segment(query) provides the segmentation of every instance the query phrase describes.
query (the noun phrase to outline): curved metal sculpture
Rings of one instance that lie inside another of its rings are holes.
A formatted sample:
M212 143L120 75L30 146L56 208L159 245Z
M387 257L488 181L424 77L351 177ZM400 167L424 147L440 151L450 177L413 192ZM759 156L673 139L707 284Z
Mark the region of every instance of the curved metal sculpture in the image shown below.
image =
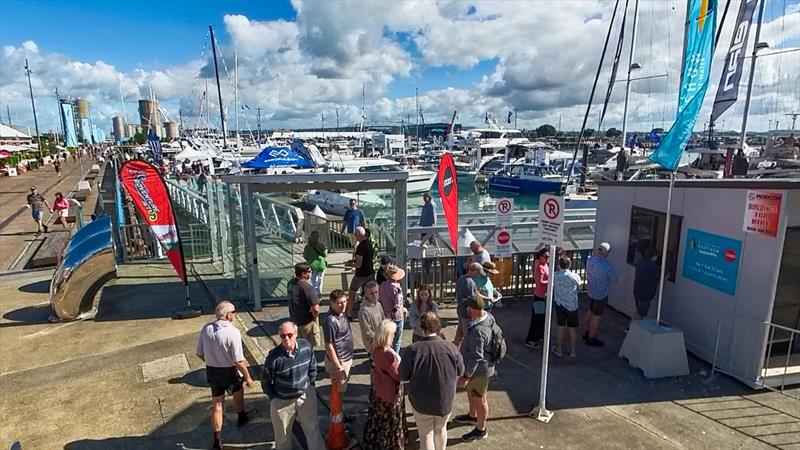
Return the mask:
M71 237L61 261L52 279L50 289L50 303L56 318L66 321L93 316L96 311L93 307L94 297L101 286L111 279L116 278L116 261L110 216L102 216L82 228Z

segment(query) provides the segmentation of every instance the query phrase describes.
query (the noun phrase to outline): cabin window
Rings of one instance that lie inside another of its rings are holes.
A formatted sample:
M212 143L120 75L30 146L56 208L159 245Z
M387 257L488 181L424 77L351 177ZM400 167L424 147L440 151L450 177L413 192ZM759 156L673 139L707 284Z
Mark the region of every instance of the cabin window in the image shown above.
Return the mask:
M663 252L664 230L666 219L666 213L633 206L631 210L631 217L627 255L627 263L632 265L638 261L638 249L645 240L649 240L651 249L656 252L659 261ZM683 216L673 215L671 217L669 243L667 250L666 278L674 282L675 278Z

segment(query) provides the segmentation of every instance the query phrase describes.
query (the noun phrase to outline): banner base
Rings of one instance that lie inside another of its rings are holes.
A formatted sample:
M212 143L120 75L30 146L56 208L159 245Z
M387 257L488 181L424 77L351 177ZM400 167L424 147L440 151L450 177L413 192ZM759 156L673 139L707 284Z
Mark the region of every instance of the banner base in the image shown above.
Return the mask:
M179 310L174 313L171 318L174 320L180 320L194 318L198 317L203 314L202 306L187 306Z

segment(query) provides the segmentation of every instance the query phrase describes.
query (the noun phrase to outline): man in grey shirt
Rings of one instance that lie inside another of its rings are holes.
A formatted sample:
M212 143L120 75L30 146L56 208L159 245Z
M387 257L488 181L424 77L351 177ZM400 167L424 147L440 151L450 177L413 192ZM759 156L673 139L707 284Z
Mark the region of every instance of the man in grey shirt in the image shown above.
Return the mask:
M253 382L244 359L241 336L240 332L232 322L235 317L235 307L231 302L223 301L217 305L215 312L216 320L208 323L201 329L195 354L206 363L206 377L211 388L213 404L212 415L213 449L223 449L221 434L223 419L223 407L226 392L233 396L234 406L238 413L237 427L241 427L247 424L250 418L248 412L244 408L243 383L251 387Z
M323 333L325 341L325 363L326 371L330 374L332 383L336 382L340 392L346 392L351 368L353 363L354 347L353 335L348 318L345 313L347 301L347 295L344 291L337 289L330 293L330 311L323 324Z
M461 276L457 281L455 295L456 295L457 307L458 325L454 342L455 346L460 346L467 328L468 316L467 305L467 301L475 296L479 297L485 301L490 299L480 293L474 280L477 276L485 276L485 272L481 263L477 262L472 262L467 267L467 273Z

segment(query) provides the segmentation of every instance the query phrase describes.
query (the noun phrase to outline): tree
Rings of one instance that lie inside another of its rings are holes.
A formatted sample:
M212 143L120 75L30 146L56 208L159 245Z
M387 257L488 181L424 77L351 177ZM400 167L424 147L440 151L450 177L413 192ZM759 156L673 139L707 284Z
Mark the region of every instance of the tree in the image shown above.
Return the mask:
M617 129L612 127L607 130L606 129L605 136L609 138L613 138L621 136L621 131Z
M140 132L134 135L133 138L134 143L139 145L143 144L147 142L147 138L145 134Z
M595 130L591 128L586 128L584 131L584 136L589 137L593 136L595 134Z
M546 124L541 126L536 129L537 136L542 137L555 136L557 132L556 128L550 124Z

